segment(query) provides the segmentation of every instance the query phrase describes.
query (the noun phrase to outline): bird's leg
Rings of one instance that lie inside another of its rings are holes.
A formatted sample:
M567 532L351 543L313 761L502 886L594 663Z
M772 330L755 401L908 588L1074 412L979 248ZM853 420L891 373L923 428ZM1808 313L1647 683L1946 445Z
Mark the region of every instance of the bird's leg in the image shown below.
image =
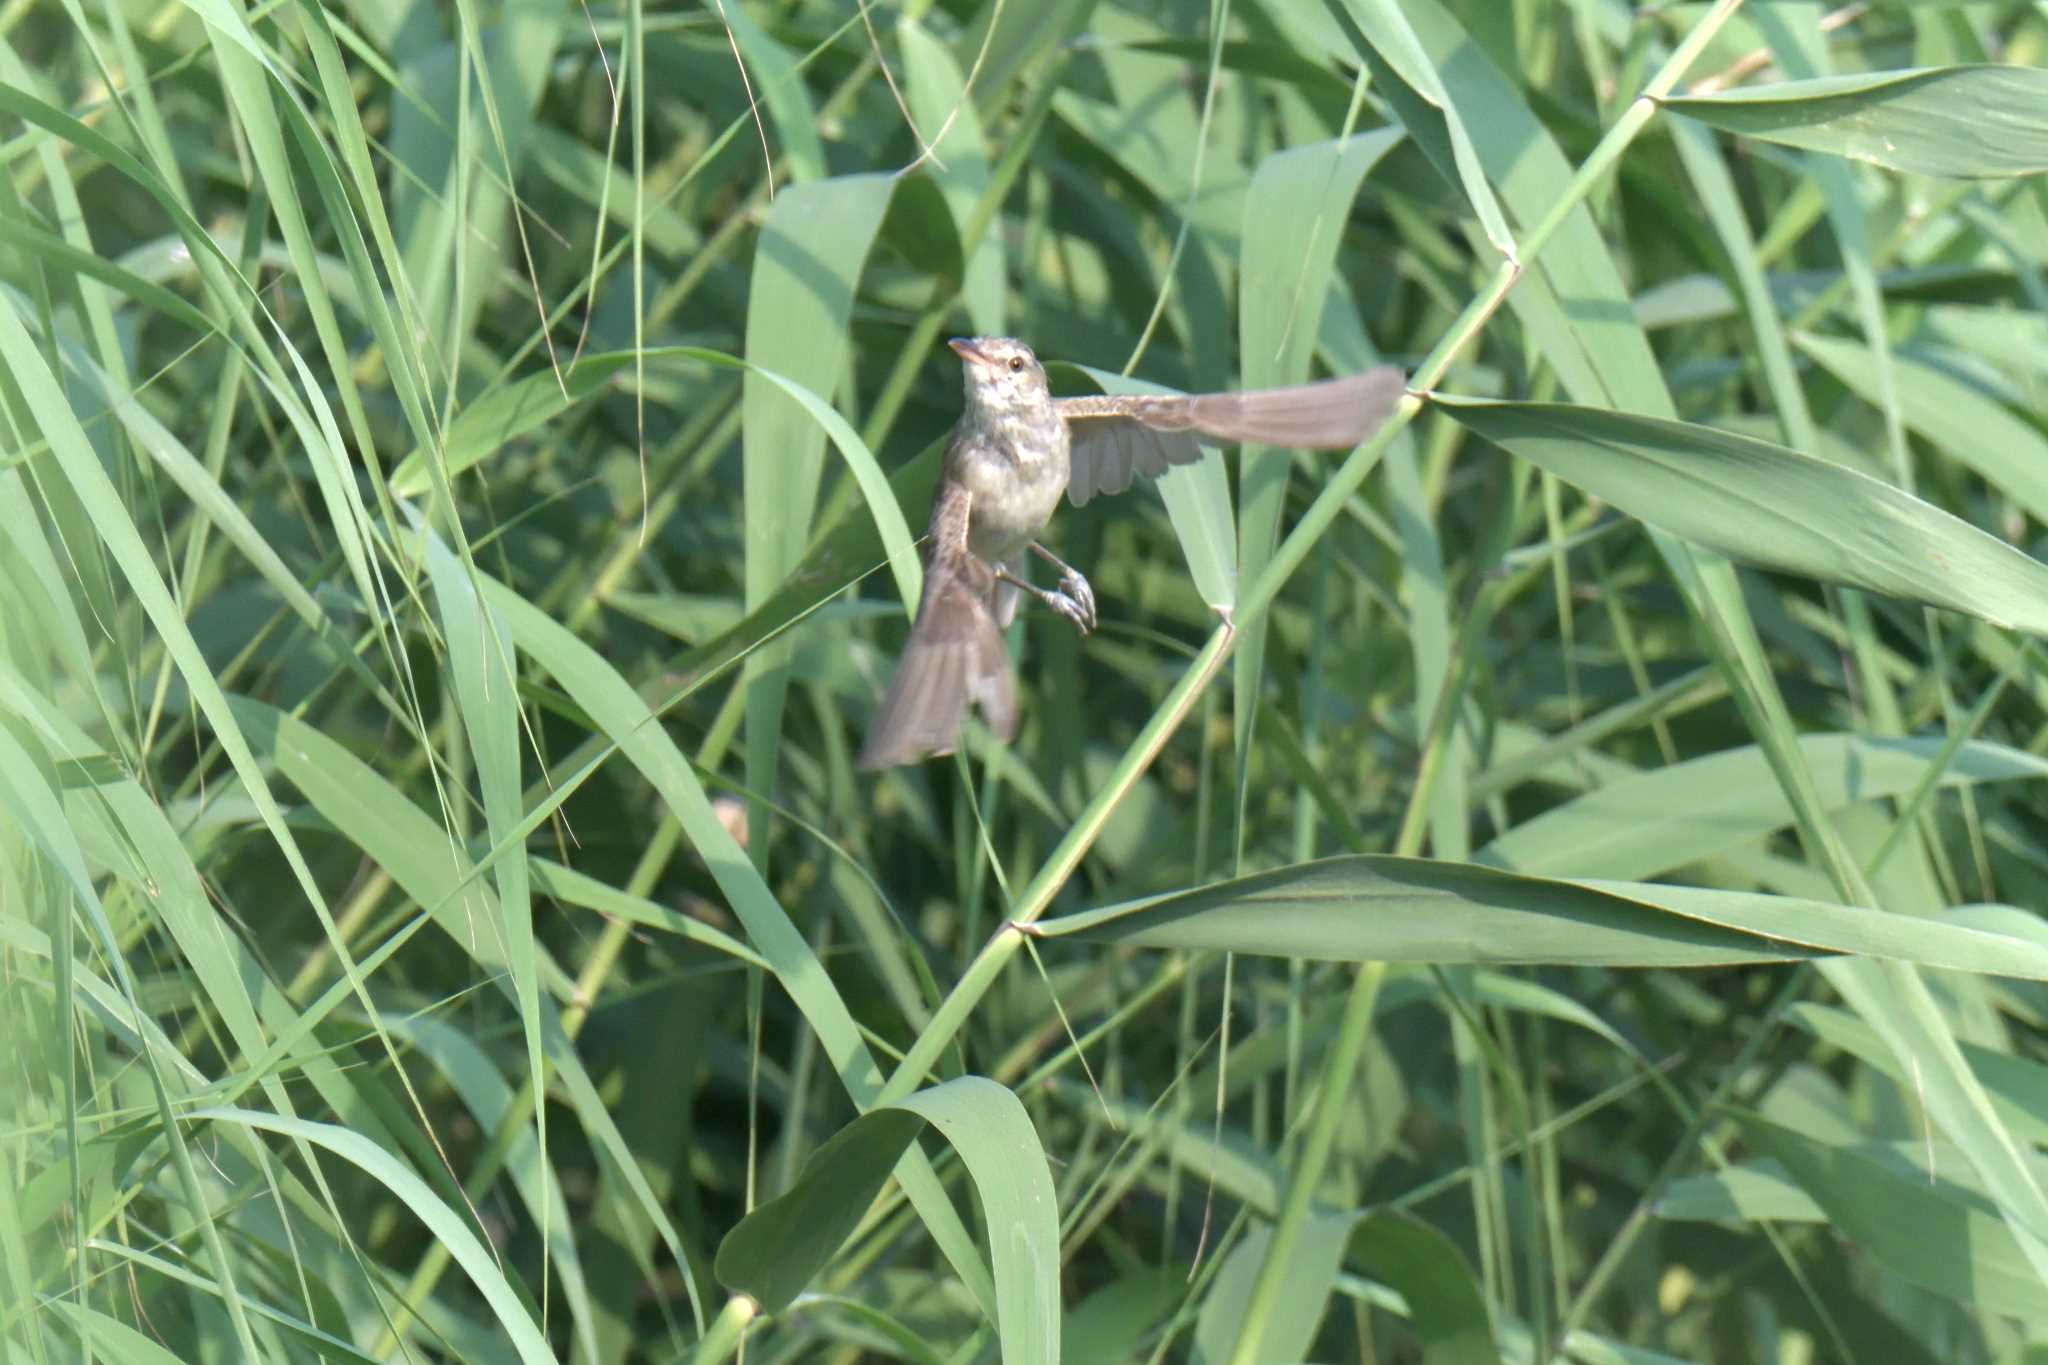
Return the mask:
M1095 602L1092 591L1083 577L1063 564L1058 564L1064 574L1059 591L1044 589L1032 584L1005 566L995 565L994 572L996 577L1035 597L1054 612L1068 620L1085 635L1096 626ZM1048 553L1034 544L1033 548L1042 553Z
M1093 629L1097 621L1096 603L1092 589L1084 575L1060 559L1041 543L1034 541L1029 548L1061 573L1060 592L1074 602L1085 619L1084 632Z

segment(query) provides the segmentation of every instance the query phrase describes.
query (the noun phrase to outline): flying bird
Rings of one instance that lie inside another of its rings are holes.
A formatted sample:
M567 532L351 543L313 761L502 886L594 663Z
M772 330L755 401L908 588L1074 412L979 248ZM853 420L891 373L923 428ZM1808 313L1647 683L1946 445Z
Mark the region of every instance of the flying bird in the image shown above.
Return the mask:
M1304 386L1234 393L1054 398L1038 358L1024 341L978 336L948 342L964 363L965 408L949 437L927 533L930 546L922 593L907 645L858 758L863 769L892 767L954 752L969 704L977 706L990 730L1007 743L1018 724L1015 682L1002 633L1014 617L1021 595L1028 592L1085 633L1096 625L1096 601L1086 578L1037 540L1064 493L1075 506L1201 458L1197 437L1308 449L1348 449L1367 439L1390 415L1405 389L1405 373L1392 365ZM1059 575L1057 588L1038 588L1026 579L1026 553L1045 559Z

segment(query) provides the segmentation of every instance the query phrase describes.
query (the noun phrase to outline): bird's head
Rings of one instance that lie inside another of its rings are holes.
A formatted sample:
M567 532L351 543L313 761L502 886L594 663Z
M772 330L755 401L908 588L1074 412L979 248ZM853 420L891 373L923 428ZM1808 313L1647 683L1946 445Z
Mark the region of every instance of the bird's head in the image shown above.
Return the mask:
M1003 337L953 338L948 344L963 360L965 398L971 410L990 416L1002 416L1037 407L1050 400L1045 372L1031 348L1021 341Z

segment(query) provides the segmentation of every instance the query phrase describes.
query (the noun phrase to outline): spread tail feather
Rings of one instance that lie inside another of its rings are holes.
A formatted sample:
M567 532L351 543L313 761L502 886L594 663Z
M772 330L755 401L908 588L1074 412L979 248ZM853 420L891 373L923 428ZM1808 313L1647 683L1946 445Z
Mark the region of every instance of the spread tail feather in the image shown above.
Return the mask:
M1015 685L1005 645L988 604L988 567L973 560L958 566L935 560L928 569L918 615L897 670L877 712L857 762L867 770L903 765L954 752L969 703L977 705L991 731L1006 742L1014 735L1018 721Z

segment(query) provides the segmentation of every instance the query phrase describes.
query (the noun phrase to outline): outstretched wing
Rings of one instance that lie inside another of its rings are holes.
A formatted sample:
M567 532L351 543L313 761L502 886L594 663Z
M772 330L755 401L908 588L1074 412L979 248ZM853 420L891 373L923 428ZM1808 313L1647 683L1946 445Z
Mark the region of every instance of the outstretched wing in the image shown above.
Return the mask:
M1150 427L1136 417L1122 413L1066 412L1071 438L1071 463L1067 493L1073 506L1083 506L1096 495L1125 492L1137 474L1154 479L1174 465L1189 464L1201 459L1201 449L1193 435L1186 431L1163 431ZM1057 399L1061 405L1091 403L1098 399Z
M1309 449L1345 449L1364 441L1387 420L1405 389L1406 375L1399 367L1381 366L1356 375L1303 386L1218 394L1064 398L1055 401L1071 432L1070 502L1079 507L1097 494L1124 492L1137 474L1155 478L1171 467L1200 459L1197 434L1216 440Z

